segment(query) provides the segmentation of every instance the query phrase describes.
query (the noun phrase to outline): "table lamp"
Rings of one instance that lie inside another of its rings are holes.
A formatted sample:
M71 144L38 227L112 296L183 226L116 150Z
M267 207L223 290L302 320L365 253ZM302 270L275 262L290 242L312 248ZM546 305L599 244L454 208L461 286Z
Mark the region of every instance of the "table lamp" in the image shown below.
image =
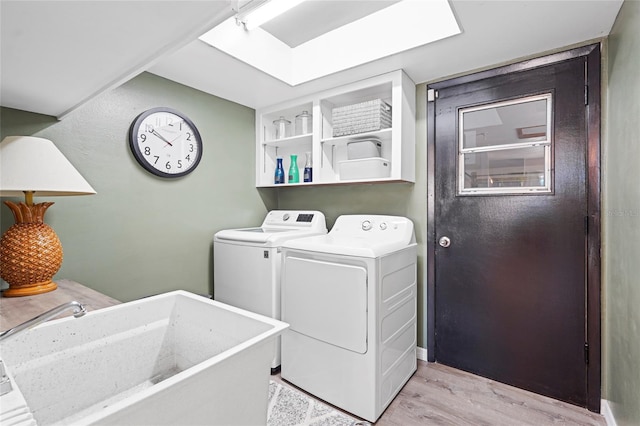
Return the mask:
M97 193L50 140L37 137L21 136L9 136L0 141L0 197L25 196L25 203L5 202L14 215L15 223L5 232L0 240L0 277L10 285L3 293L4 297L28 296L54 291L58 286L51 280L62 264L63 253L60 241L53 229L44 223L44 214L53 202L33 203L33 196L89 195Z

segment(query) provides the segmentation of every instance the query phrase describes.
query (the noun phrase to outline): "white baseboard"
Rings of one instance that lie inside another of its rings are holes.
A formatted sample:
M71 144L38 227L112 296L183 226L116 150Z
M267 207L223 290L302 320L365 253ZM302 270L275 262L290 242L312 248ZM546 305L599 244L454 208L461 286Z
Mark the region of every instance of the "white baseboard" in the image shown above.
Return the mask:
M417 352L416 350L417 355L417 359L427 362L428 361L427 350L427 349L419 347L417 347Z
M609 404L608 400L602 399L601 402L601 413L605 419L607 426L617 426L617 424L614 417Z

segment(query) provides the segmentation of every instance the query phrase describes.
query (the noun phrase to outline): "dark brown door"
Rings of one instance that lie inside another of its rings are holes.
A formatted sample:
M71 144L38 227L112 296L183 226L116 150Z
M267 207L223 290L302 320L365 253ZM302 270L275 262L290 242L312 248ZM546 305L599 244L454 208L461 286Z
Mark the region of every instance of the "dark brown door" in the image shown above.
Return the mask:
M581 57L529 70L501 75L440 89L434 104L435 126L434 248L435 288L435 358L438 362L532 391L583 406L587 405L587 293L586 276L588 207L587 190L587 119L585 97L585 58Z

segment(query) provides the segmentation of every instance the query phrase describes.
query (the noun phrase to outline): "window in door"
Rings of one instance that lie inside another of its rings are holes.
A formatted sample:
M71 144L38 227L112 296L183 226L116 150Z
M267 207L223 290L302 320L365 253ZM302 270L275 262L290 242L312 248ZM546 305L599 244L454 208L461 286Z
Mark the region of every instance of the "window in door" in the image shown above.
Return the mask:
M552 193L552 162L551 158L552 136L552 95L548 93L513 100L497 102L473 107L461 108L458 112L459 122L458 147L458 195L477 195L547 193Z

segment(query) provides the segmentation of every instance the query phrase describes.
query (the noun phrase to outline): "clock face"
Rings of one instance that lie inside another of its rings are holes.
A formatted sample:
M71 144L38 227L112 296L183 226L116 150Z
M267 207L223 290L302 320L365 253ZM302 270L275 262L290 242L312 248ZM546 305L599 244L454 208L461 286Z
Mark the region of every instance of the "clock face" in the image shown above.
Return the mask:
M193 122L176 110L161 107L148 110L138 116L134 121L130 129L129 142L133 155L142 167L157 176L172 178L183 176L194 170L202 157L202 141L199 133Z

